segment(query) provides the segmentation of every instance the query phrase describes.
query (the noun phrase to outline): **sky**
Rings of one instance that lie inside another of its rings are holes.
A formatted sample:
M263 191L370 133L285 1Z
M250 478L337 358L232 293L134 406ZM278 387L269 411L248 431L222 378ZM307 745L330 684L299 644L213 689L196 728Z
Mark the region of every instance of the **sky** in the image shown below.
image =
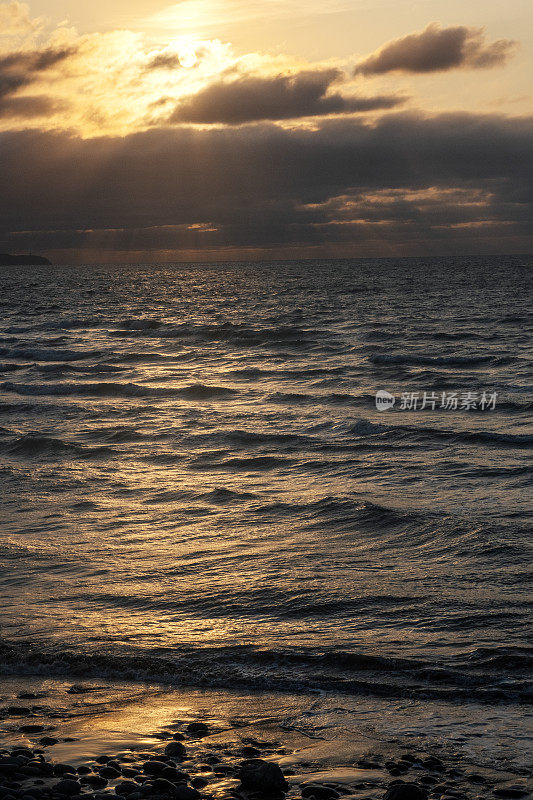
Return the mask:
M170 4L166 0L34 0L30 5L13 0L0 5L0 251L44 253L58 263L337 257L523 253L532 251L533 143L533 7L529 0L468 0L188 0Z

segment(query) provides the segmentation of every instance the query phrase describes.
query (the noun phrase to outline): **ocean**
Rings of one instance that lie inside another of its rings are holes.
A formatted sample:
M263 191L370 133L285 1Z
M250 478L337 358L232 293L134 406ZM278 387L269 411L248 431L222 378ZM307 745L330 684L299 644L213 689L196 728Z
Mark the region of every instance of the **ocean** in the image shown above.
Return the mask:
M483 763L524 764L531 697L530 493L532 465L531 256L489 256L206 264L153 264L2 268L0 304L0 468L2 496L0 670L5 680L80 680L189 690L262 692L299 699L299 721L309 729L369 727L402 737L445 742ZM384 392L383 411L376 407L376 392Z

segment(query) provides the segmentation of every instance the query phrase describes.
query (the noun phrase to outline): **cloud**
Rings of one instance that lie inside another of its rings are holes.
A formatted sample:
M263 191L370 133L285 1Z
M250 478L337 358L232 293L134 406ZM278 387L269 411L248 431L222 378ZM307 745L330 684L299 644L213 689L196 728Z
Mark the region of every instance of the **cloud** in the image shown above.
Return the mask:
M343 95L333 87L345 80L345 73L338 69L320 66L296 68L288 57L251 53L236 56L230 45L215 40L175 41L155 46L141 35L128 31L112 31L81 36L63 31L44 45L0 54L0 95L13 97L28 93L49 97L47 118L34 114L26 116L31 126L51 129L68 128L86 136L108 133L122 135L149 127L193 123L238 125L263 120L280 120L391 109L405 102L405 97L388 95L371 97ZM4 105L0 110L4 128L14 128L16 122L15 105L21 112L23 103Z
M156 57L152 46L149 50L141 36L127 31L115 31L78 36L75 32L57 29L47 43L28 48L16 49L0 54L0 96L21 99L27 94L49 97L47 120L36 114L24 116L36 118L30 125L54 129L64 127L72 128L83 134L112 129L119 132L139 127L147 111L150 101L161 93L162 82L155 80L155 86L143 81L147 59ZM0 113L4 129L16 125L15 105L21 111L23 103L1 104ZM41 104L44 112L44 100Z
M65 60L76 52L75 47L65 47L61 48L47 48L39 50L17 52L6 54L0 57L0 73L12 71L27 74L33 74L44 71L53 67L60 62Z
M12 2L6 3L0 3L0 50L26 44L33 43L36 36L42 28L43 24L42 20L31 18L28 5L14 0Z
M147 70L168 69L172 70L181 67L180 57L176 54L170 53L159 53L151 59L146 68Z
M285 129L266 123L225 129L184 127L152 130L123 137L80 138L61 133L11 132L0 135L3 187L0 199L3 241L22 247L32 229L34 246L51 251L80 249L97 259L105 249L106 257L119 260L125 253L169 250L176 258L183 251L230 253L233 258L248 247L267 252L281 248L352 248L352 252L417 253L422 247L440 251L457 250L529 251L533 242L530 222L532 202L533 118L452 114L427 117L412 113L391 113L372 123L353 117L323 119L312 128Z
M14 97L2 97L0 91L0 118L7 118L30 119L37 117L46 117L65 109L65 106L59 102L43 95L29 95Z
M235 125L266 120L282 120L303 117L342 114L390 108L404 102L403 98L391 96L365 97L345 97L338 93L327 93L332 85L343 80L344 74L338 69L304 70L294 75L284 74L273 76L244 75L230 82L218 81L190 96L184 97L168 119L172 123L194 123Z
M55 49L50 48L12 53L0 57L0 117L31 117L47 115L56 111L62 106L58 101L46 96L15 96L19 90L26 88L39 79L41 75L69 57L76 51L73 47Z
M491 42L486 41L484 29L464 26L456 26L443 28L436 22L428 25L423 31L413 33L387 43L356 65L355 74L372 75L398 71L414 73L424 73L444 71L456 68L489 68L503 65L514 51L517 43L507 39L502 39Z

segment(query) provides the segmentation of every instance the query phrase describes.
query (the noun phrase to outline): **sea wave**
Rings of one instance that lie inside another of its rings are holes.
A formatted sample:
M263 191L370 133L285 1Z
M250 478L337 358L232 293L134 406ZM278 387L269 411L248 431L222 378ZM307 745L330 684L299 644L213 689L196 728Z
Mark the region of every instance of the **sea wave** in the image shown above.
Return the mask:
M69 362L65 363L57 362L52 363L34 364L33 367L36 371L46 376L60 377L65 374L94 375L102 375L118 373L125 371L126 367L116 365L101 363L94 365L85 365L81 366L78 362Z
M0 403L0 414L10 414L27 413L34 410L35 406L30 403Z
M208 453L198 457L192 458L189 462L189 468L195 470L214 470L241 471L256 471L261 472L290 467L296 460L285 457L270 455L260 456L238 457L230 458L222 457L218 454L211 455Z
M117 329L108 331L111 335L122 337L130 336L169 339L192 339L196 341L219 342L228 342L240 347L282 344L286 346L301 347L309 345L321 333L317 329L309 330L300 326L284 325L268 327L253 327L243 323L224 322L220 324L205 324L188 322L178 323L165 323L160 320L132 319L123 321Z
M213 385L206 385L199 383L177 388L141 385L133 383L110 382L92 383L67 383L53 384L49 383L31 384L5 382L0 385L2 390L24 395L85 396L119 398L182 398L190 400L202 400L221 399L233 396L239 392L235 389L228 387Z
M196 446L204 444L223 444L233 447L246 448L269 447L310 447L316 444L315 437L292 433L257 431L251 431L240 429L232 429L230 430L216 430L204 433L190 434L186 440L186 444Z
M24 365L13 363L0 363L0 373L12 372L24 369L27 367Z
M82 650L57 645L46 648L30 642L23 643L0 640L0 674L29 674L153 682L169 685L233 689L263 690L267 681L270 691L311 692L336 692L348 695L445 701L451 703L474 701L481 703L529 704L533 698L530 685L520 674L503 682L498 671L499 662L505 657L504 647L478 670L467 664L455 667L427 661L389 657L376 654L309 648L263 649L251 645L199 648L182 647L153 651L139 649L132 653Z
M85 330L96 327L102 323L102 317L91 316L89 317L58 317L57 315L52 319L47 319L46 321L35 324L10 326L9 330L13 333L17 333L50 332L58 330L74 330L78 329Z
M115 454L114 449L104 446L90 447L66 441L62 439L35 433L29 433L2 444L2 448L7 454L23 457L32 457L43 456L54 458L74 457L79 458L107 458Z
M86 350L56 349L45 347L24 347L6 348L4 347L0 349L0 355L6 358L28 361L62 362L69 361L76 361L100 357L102 352L96 349Z
M457 442L500 446L519 447L528 447L533 444L533 434L525 433L511 433L483 430L455 430L417 425L389 425L377 423L373 423L368 420L362 419L353 424L348 430L349 434L356 436L385 436L395 438L406 437L416 439L453 440Z
M251 504L246 511L252 515L286 517L293 519L298 518L306 528L319 528L334 527L340 525L344 527L354 525L360 528L368 526L372 529L376 526L382 528L406 525L412 525L432 516L431 511L404 510L370 502L359 497L325 496L307 503L287 502L278 501L273 503Z
M474 367L484 364L496 364L501 365L509 363L514 359L510 356L481 355L461 356L452 355L448 356L430 356L422 354L413 354L409 353L397 354L378 354L370 355L369 359L372 363L384 365L428 366L451 367L463 368Z
M146 330L152 330L160 328L164 323L159 319L141 318L128 318L130 319L125 319L120 322L118 327L121 329L130 330L137 330L141 331Z
M89 439L95 441L103 441L109 443L123 443L136 442L154 439L150 434L141 432L138 428L130 425L111 425L100 428L93 428L85 432L84 436Z

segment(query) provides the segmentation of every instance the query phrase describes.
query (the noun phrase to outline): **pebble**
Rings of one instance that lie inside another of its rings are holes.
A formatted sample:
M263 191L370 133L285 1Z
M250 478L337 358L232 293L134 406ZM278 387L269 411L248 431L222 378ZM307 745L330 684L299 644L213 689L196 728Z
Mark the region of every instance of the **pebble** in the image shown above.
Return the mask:
M427 769L434 771L444 771L444 765L441 760L435 757L431 756L431 757L426 758L422 761L422 765Z
M152 775L161 775L168 765L165 762L157 760L149 760L143 764L142 770L147 774Z
M182 760L186 758L187 753L186 749L183 744L175 740L170 742L165 746L164 751L165 755Z
M174 788L174 797L178 800L196 800L201 797L200 793L197 789L183 785L176 785Z
M163 777L158 777L153 782L153 787L156 793L169 794L173 794L175 790L175 784Z
M98 774L85 774L80 778L80 782L84 785L90 786L94 788L104 788L107 784L107 780L102 776Z
M187 773L177 769L176 767L167 766L162 773L162 777L173 781L180 782L188 780L190 776Z
M260 756L261 752L259 749L253 746L244 746L241 751L242 755L247 758L254 758Z
M81 785L75 780L69 779L65 779L58 782L53 788L58 792L65 795L69 796L73 796L79 794L81 790Z
M200 776L195 776L197 777L192 778L191 783L192 786L197 789L201 789L208 785L209 781L204 778Z
M56 763L53 767L53 773L58 776L60 776L66 773L75 774L76 770L72 765L61 763Z
M11 758L0 758L0 772L7 773L12 773L18 771L19 767L22 765L20 760L17 758Z
M284 749L275 750L279 742L263 742L244 736L240 742L223 743L211 742L202 753L196 752L190 774L180 769L180 762L187 758L187 750L182 741L186 738L177 731L173 739L160 745L164 751L142 753L125 751L115 756L102 755L95 758L93 763L75 767L66 763L53 763L45 759L45 750L20 745L0 751L0 800L112 800L113 796L127 800L213 800L283 800L289 788L286 778L308 768L316 772L316 764L299 760L297 768L281 770L277 763L259 758L261 751L273 755L290 752ZM522 783L504 783L504 773L496 786L485 775L456 768L454 760L446 766L435 756L418 756L406 752L399 758L386 760L379 754L368 752L357 763L358 768L370 770L386 769L393 778L384 790L383 800L427 800L429 789L432 800L491 800L522 800L528 793ZM325 780L294 785L289 796L293 800L313 800L346 800L376 800L382 783L379 775L369 777L370 781L346 784ZM187 725L187 733L198 738L209 733L209 726L201 721ZM39 743L45 747L58 743L58 739L44 735ZM405 772L414 775L417 769L420 776L417 783L401 779ZM45 729L41 725L23 725L17 730L29 732ZM240 777L241 784L235 789L228 778ZM47 779L56 775L56 783L52 786ZM235 758L239 756L246 758L236 766ZM20 706L12 716L20 715ZM109 780L118 785L108 787Z
M303 787L301 793L303 798L315 798L315 800L333 800L340 797L339 792L332 788L324 785L318 785L308 784Z
M137 792L139 788L137 784L131 781L123 781L115 786L115 793L123 795L129 795L134 792Z
M108 779L113 779L119 777L121 774L120 770L111 766L107 765L100 768L98 771L101 777Z
M280 768L277 764L264 761L260 759L253 759L244 762L241 766L239 776L242 785L245 789L249 789L266 794L273 791L287 791L289 787L287 782Z
M209 733L209 728L207 724L202 722L192 722L187 725L186 729L188 733L192 734L201 735L205 735Z
M30 763L20 768L20 772L24 775L36 777L41 774L41 770L40 766Z
M428 795L425 788L414 783L405 783L394 783L390 785L384 796L384 800L427 800Z
M215 767L215 775L230 775L235 772L235 768L232 765L218 764Z

